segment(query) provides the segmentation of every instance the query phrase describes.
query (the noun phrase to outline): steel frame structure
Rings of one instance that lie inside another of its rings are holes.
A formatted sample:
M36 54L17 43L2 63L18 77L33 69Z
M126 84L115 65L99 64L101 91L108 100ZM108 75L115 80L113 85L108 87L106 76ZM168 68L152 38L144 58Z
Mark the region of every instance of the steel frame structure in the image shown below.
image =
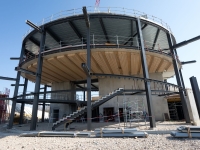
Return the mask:
M132 37L137 37L139 48L134 46L133 43L129 46L126 46L127 42L123 45L107 45L97 44L94 48L120 48L124 47L130 49L139 49L141 56L142 68L144 77L143 78L131 76L118 75L110 74L102 74L92 73L87 76L87 88L80 89L80 91L87 91L87 95L90 99L88 99L87 104L88 108L87 112L88 118L91 118L91 92L93 90L97 90L97 88L93 89L91 87L91 80L91 76L113 76L130 78L135 79L139 79L143 80L146 89L135 90L131 89L123 92L128 92L132 91L133 95L145 92L146 95L149 113L151 117L150 120L150 128L156 128L155 119L155 115L153 114L152 95L154 91L150 89L150 82L156 82L161 83L164 85L171 85L176 87L179 89L179 93L181 97L181 101L183 106L184 114L187 123L191 122L186 105L184 91L184 82L183 82L181 70L179 70L178 65L177 59L172 56L177 56L176 49L184 45L199 39L200 37L196 37L192 39L178 44L174 43L174 38L170 31L163 27L150 21L144 19L122 15L117 15L113 16L108 14L100 14L102 15L99 19L103 32L108 43L111 41L108 37L102 17L113 18L113 17L127 19L132 19L132 21L136 21L136 25L137 33L134 33L132 28ZM83 10L87 28L87 40L82 40L82 45L74 47L62 47L54 51L44 51L49 48L45 43L46 38L46 34L51 35L54 40L59 41L59 39L48 27L58 22L63 23L67 20L79 39L83 37L74 24L69 20L77 19L83 19L83 16L74 16L63 19L45 24L40 27L39 26L41 37L39 42L31 36L38 31L34 30L24 38L24 39L19 60L19 67L28 62L36 58L37 58L37 71L35 72L36 78L35 88L34 93L26 94L27 87L27 83L28 79L25 79L24 86L23 95L17 95L20 84L20 80L21 70L18 70L16 79L10 78L0 77L0 79L12 80L16 81L15 85L15 89L13 97L12 109L8 126L9 130L13 126L14 114L17 101L18 102L22 103L21 107L20 118L20 123L22 123L24 106L26 102L33 102L33 106L32 117L31 123L30 130L36 130L37 115L38 103L42 101L43 108L42 121L44 121L45 102L56 102L53 100L46 100L46 93L54 93L47 91L47 84L44 88L44 92L40 92L41 78L43 59L44 56L49 54L62 52L72 50L76 50L80 48L87 48L87 65L89 73L91 69L91 52L90 47L94 45L90 44L90 26L89 26L91 18L99 17L99 14L87 15L86 6ZM158 27L152 47L153 48L147 49L151 52L159 53L159 51L154 51L155 45L158 39L159 34L161 29L166 32L167 36L167 40L171 54L161 53L168 56L173 58L172 59L178 86L161 81L149 79L149 75L145 52L146 50L144 43L142 30L148 26L148 25L152 25ZM40 47L39 53L40 54L36 55L30 52L30 55L35 56L24 61L23 55L29 53L25 48L25 41L29 40L36 45ZM34 100L30 100L26 99L26 95L34 95ZM171 93L166 90L157 90L164 93L163 95ZM88 130L91 130L91 119L88 122ZM43 101L39 99L39 94L44 94ZM74 90L63 90L68 92L77 91L76 89ZM70 101L66 102L63 101L63 103L70 103ZM143 27L141 24L141 19L143 23ZM53 91L57 93L61 91ZM22 97L22 100L18 99L18 98ZM62 103L61 99L59 102Z

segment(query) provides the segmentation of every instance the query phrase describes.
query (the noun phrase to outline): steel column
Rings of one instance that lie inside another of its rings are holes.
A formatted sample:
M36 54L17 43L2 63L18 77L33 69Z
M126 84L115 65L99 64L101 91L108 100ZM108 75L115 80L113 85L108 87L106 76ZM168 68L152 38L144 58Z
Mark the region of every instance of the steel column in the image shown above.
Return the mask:
M91 76L89 75L87 75L87 130L90 131L91 129ZM90 28L87 28L87 66L89 70L90 73L91 67L91 58L90 43Z
M184 117L185 117L186 123L190 123L191 122L190 119L188 110L185 98L185 95L184 95L182 83L180 77L178 65L176 58L176 56L175 49L173 49L173 45L171 37L171 34L169 33L168 32L167 36L170 50L172 57L173 64L175 73L178 86L182 87L182 88L180 88L179 89L180 96L183 109Z
M184 89L185 97L186 95L185 86L182 73L181 68L179 69L180 77L181 81L183 89ZM178 56L176 49L175 52L176 56Z
M43 28L43 32L41 34L40 48L37 64L36 80L35 87L34 98L32 112L32 117L31 121L30 130L36 130L37 116L38 107L38 103L40 88L41 78L42 68L43 62L43 58L41 53L44 51L45 47L45 41L46 35L46 31L44 31L44 25Z
M17 98L15 97L17 96L19 87L20 79L21 72L19 71L18 70L16 80L14 93L13 97L12 106L11 113L9 119L9 123L7 127L9 129L11 129L13 126L14 117L15 113L16 103ZM20 57L19 64L22 62L25 49L25 45L26 44L22 43L22 47Z
M42 122L44 122L45 108L45 102L43 102L42 107L43 105L42 110ZM46 97L47 85L45 85L44 88L44 94L43 98L45 101Z
M149 79L148 66L147 66L145 50L144 45L143 41L144 43L141 27L140 18L137 18L137 24L136 24L138 36L138 40L140 48L141 49L140 52L142 64L143 74L144 78L147 79ZM149 117L150 122L150 126L151 128L155 128L156 127L155 120L155 116L153 111L152 96L152 95L150 87L150 82L147 80L145 82L144 80L146 95L147 101L149 114L150 118Z
M192 76L190 79L190 81L192 88L195 100L198 112L198 113L200 117L200 93L199 88L196 77Z
M19 124L23 124L24 115L24 111L25 103L24 102L22 103L21 104L20 117ZM22 98L23 100L27 98L26 97L25 95L27 91L28 80L29 79L25 78L23 92L23 97Z

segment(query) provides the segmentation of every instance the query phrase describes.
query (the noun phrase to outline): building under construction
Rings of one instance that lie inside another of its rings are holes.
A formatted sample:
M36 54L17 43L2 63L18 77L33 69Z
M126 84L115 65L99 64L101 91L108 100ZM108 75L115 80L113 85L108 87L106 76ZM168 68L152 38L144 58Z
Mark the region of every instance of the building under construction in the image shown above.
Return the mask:
M43 111L45 108L45 104L50 102L50 112L53 123L52 130L60 125L72 122L82 116L87 115L88 130L90 130L92 118L103 116L111 116L120 111L124 113L124 104L131 104L135 101L142 101L143 105L142 110L148 112L150 127L155 128L155 120L164 120L167 115L170 119L169 105L166 96L175 94L179 94L180 110L184 115L183 119L187 122L191 121L187 104L186 92L182 78L181 69L183 64L179 59L176 50L186 43L181 43L177 44L175 38L168 24L157 18L132 9L118 8L99 8L96 10L90 7L81 9L76 9L68 11L64 11L43 20L41 24L36 26L35 24L27 20L27 24L33 28L23 39L21 52L19 60L19 66L16 67L17 74L15 88L9 125L8 128L12 128L14 114L16 103L21 103L21 117L23 118L23 111L25 103L33 104L31 125L30 130L36 130L37 114L38 104L43 105ZM28 81L35 82L35 90L30 93L26 92ZM166 80L175 75L177 80L177 85L169 83ZM24 86L23 94L18 94L18 86ZM100 94L92 98L92 91L96 91ZM20 77L25 77L25 82L20 85ZM51 87L51 91L47 91L47 87Z
M7 118L7 100L0 100L0 124L2 123L6 123L5 122ZM10 96L6 94L1 94L0 92L0 98L7 98Z

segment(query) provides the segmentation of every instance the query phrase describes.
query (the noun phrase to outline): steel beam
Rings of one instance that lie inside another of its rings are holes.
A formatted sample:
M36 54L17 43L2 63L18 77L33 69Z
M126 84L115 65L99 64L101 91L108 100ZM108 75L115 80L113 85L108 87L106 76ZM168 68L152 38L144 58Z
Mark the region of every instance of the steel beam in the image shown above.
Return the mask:
M91 57L90 42L90 27L89 14L88 16L86 7L83 7L83 12L86 24L87 30L87 66L89 73L91 70ZM91 116L92 118L91 111L91 76L89 75L87 75L87 130L90 131L91 129Z
M73 81L75 85L76 84L83 84L87 83L87 80L82 80L80 81ZM98 82L98 79L91 79L91 82L94 83Z
M36 74L37 73L24 69L19 67L15 67L15 70L18 71L29 74L35 76Z
M192 76L190 79L190 81L192 88L195 100L198 112L198 113L200 117L200 93L199 88L196 77Z
M193 61L189 61L181 62L182 65L193 63L196 63L196 60L191 60Z
M174 45L173 45L172 49L176 49L186 45L190 43L194 42L200 39L200 36L196 36L196 37L190 39L179 43Z
M180 67L179 72L181 81L183 89L184 89L183 91L186 97L187 95L185 89L185 86L182 73L181 69ZM178 56L176 49L175 51L174 49L176 56Z
M50 29L48 29L50 28L46 29L46 31L56 42L60 44L60 40L61 41L59 37Z
M16 81L16 78L13 78L0 76L0 79L3 80L9 80Z
M167 37L168 41L171 54L172 54L172 59L175 73L178 86L180 87L179 90L181 101L183 109L184 117L185 117L186 123L190 123L191 122L190 119L188 109L186 102L185 97L183 90L182 81L181 83L180 75L179 71L178 64L177 60L175 56L176 56L175 49L173 49L173 45L171 37L171 34L169 33L168 32Z
M9 119L9 122L7 128L10 129L13 127L14 115L15 115L16 101L17 100L16 95L17 97L19 87L20 79L21 72L19 70L17 73L17 76L15 80L16 81L15 86L13 98L11 112ZM22 45L20 57L19 64L23 61L23 58L25 50L25 43L22 43Z
M44 29L44 25L42 28L43 32L41 34L40 50L39 52L37 64L36 80L35 86L35 90L34 94L35 92L34 98L32 112L32 117L31 121L30 130L36 130L37 117L38 105L39 94L38 94L40 91L41 76L42 70L43 61L42 52L43 52L45 48L45 44L46 32Z
M19 86L24 86L24 84L19 84ZM15 86L15 84L11 84L11 86Z
M158 27L155 37L152 48L153 50L155 47L155 45L157 41L159 33L160 33L160 29Z
M80 32L79 32L77 28L72 21L68 21L68 22L70 26L79 38L81 40L82 40L82 36L83 37Z
M24 111L25 103L23 103L25 102L21 103L21 107L20 114L19 124L23 124L24 115ZM28 80L29 79L25 78L23 91L23 95L22 99L25 100L26 98L25 93L26 95L27 90Z
M42 122L44 122L45 108L45 102L43 102L42 107L43 105L42 110ZM44 87L44 94L43 99L46 100L46 96L47 86L46 84Z
M40 46L40 42L35 39L36 38L30 37L29 40L34 44L39 47Z
M11 57L10 60L20 60L20 58L18 57Z
M138 33L137 31L135 34L134 33L130 39L129 37L129 40L125 43L123 44L125 45L135 37L139 34ZM142 28L141 27L142 30L146 28L147 26L147 24L144 24ZM137 23L136 22L136 24L137 24Z
M105 37L107 41L107 43L110 43L108 35L104 24L102 18L99 18L99 21L102 29L104 33Z
M148 66L147 66L145 50L144 43L141 26L140 18L137 18L137 24L136 24L138 36L138 42L141 49L140 52L142 65L143 73L144 78L147 79L149 79ZM150 126L151 128L155 128L156 126L155 120L155 116L153 111L152 96L151 90L150 87L150 82L147 80L145 82L144 80L146 95L147 101L149 114L150 118L149 117L150 122Z

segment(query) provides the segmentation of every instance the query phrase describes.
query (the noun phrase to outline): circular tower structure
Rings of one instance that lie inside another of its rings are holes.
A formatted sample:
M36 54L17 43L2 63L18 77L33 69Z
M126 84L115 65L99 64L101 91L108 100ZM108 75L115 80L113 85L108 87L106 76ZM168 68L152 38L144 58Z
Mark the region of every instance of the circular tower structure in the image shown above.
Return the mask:
M90 44L91 58L90 56L91 68L90 73L92 81L91 86L93 91L99 91L99 95L92 99L97 99L122 87L124 91L116 96L111 98L95 107L97 117L100 114L106 115L113 114L120 108L124 108L124 102L131 102L136 100L140 100L144 101L144 110L148 111L152 107L152 111L156 120L163 120L163 114L169 114L168 104L166 100L158 95L178 90L178 86L166 83L166 80L174 75L173 59L176 59L177 68L181 68L181 64L175 55L170 52L170 43L176 44L175 39L168 25L160 19L134 10L121 8L101 8L96 12L88 7L88 12L90 27L90 41L88 41L87 32L88 31L82 9L64 11L43 20L42 25L37 29L32 30L24 37L22 49L22 55L24 59L20 63L19 68L23 70L21 76L33 82L37 82L40 84L51 86L51 90L56 92L51 94L50 100L44 102L51 102L51 117L59 119L76 111L79 98L76 95L76 91L87 91L87 75L82 67L82 63L87 63L87 44ZM150 93L152 103L149 105L145 93ZM87 97L84 92L82 100L87 102ZM37 81L37 77L33 76L34 75L41 77L41 81ZM146 86L145 82L149 82L149 89ZM83 101L81 105L85 105Z

